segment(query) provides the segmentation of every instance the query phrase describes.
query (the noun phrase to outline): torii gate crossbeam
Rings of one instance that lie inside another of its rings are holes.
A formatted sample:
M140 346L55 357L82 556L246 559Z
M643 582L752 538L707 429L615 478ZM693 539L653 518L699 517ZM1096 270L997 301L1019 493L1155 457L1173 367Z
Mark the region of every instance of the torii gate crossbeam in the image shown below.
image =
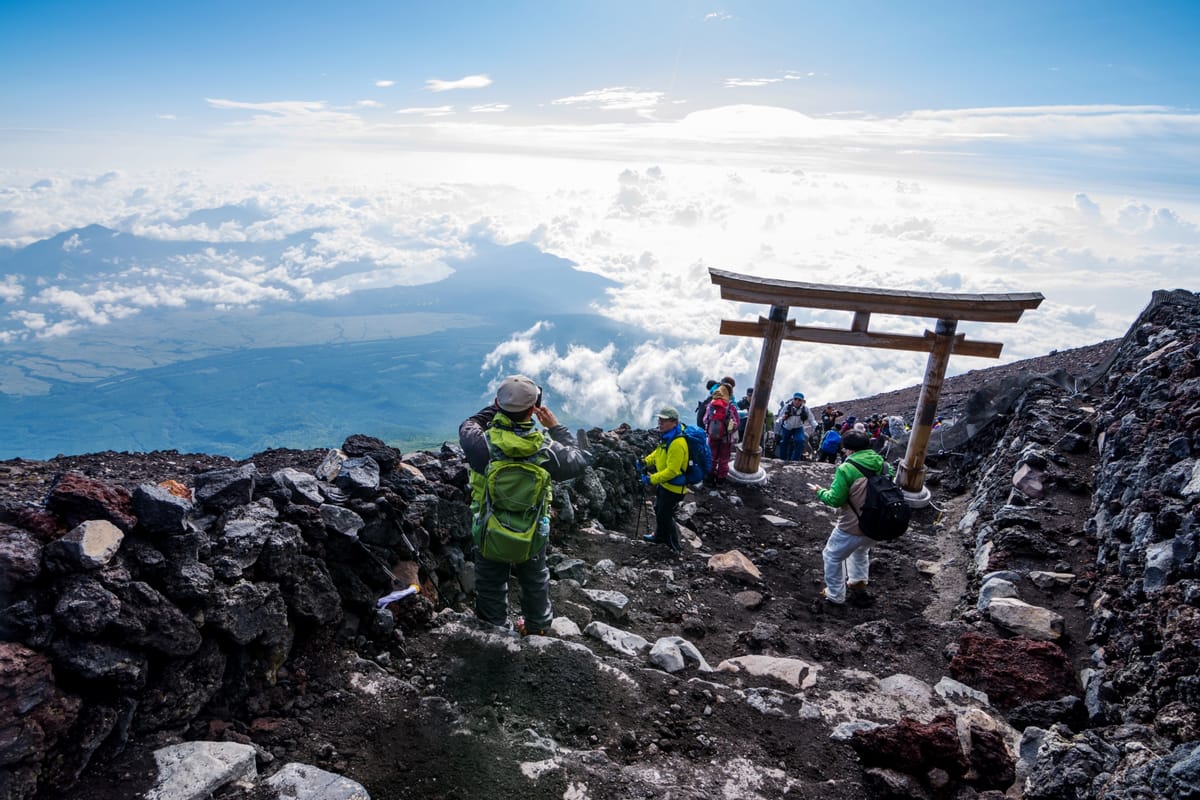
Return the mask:
M751 479L760 472L762 432L782 341L786 340L929 352L929 356L905 457L899 468L898 483L914 502L922 502L929 494L924 489L924 459L949 358L953 354L995 358L1000 355L1001 343L968 340L956 331L958 321L1017 322L1025 310L1037 308L1044 298L1040 293L992 294L963 294L887 291L759 278L710 268L710 279L719 286L722 299L769 305L769 317L751 321L722 320L720 334L759 337L764 340L746 432L735 461L733 474ZM799 326L786 318L791 306L848 311L854 315L849 329ZM921 336L869 331L871 313L936 319L935 330Z

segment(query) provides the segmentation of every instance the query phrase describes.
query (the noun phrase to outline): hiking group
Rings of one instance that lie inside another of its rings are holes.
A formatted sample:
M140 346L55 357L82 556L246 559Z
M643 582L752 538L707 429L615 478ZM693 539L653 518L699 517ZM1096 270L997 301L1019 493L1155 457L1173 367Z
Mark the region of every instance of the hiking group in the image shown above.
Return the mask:
M584 474L591 457L542 402L541 388L527 376L513 375L500 382L494 401L460 425L459 440L469 466L475 575L476 616L482 621L509 631L508 580L514 574L518 582L522 615L515 627L520 635L549 633L553 621L547 561L553 481L564 481ZM804 460L807 422L823 434L818 450L827 463L844 454L828 490L808 483L820 501L841 511L822 553L825 588L821 597L833 604L868 602L870 548L878 541L896 538L907 526L909 513L899 489L891 482L891 471L866 427L852 418L839 427L840 412L827 405L818 422L799 391L781 406L777 425L783 433L777 452L786 460ZM708 395L697 405L695 426L683 424L675 407L664 406L656 413L658 443L639 463L640 483L653 489L654 532L641 536L646 543L666 546L674 555L682 550L674 511L690 488L704 483L716 487L728 479L733 444L741 439L744 426L741 411L748 411L753 399L753 388L737 403L733 402L734 378L707 382ZM534 428L535 420L545 428L545 433Z

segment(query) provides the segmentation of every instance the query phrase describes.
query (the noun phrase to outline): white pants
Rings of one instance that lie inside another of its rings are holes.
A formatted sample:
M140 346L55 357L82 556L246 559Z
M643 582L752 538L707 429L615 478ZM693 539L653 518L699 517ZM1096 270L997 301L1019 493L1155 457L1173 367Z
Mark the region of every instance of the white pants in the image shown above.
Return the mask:
M826 598L833 603L845 603L847 581L864 583L868 581L870 555L870 549L875 542L867 537L848 533L835 526L822 552L824 567L824 578L826 589Z

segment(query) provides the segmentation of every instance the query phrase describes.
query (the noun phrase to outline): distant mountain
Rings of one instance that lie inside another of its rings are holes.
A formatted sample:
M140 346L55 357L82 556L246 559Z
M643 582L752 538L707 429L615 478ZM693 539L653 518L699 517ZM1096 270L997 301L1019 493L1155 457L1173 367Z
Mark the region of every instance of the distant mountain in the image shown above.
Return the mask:
M357 291L328 300L263 303L259 308L223 308L192 303L183 308L156 307L58 338L24 337L0 346L0 415L5 421L0 457L44 457L101 450L173 449L239 456L270 447L320 447L340 442L348 433L367 432L404 447L432 446L454 436L458 422L485 402L488 377L480 374L484 357L500 343L542 319L553 324L539 335L540 345L634 348L644 338L640 331L610 321L595 312L615 283L525 244L506 246L476 239L473 257L447 263L454 272L436 283ZM16 274L26 288L23 298L3 304L4 311L41 312L33 295L48 286L86 294L119 278L127 284L143 269L157 276L186 268L189 258L209 248L269 265L280 261L286 248L311 246L315 231L299 232L281 241L221 243L155 240L93 225L65 232L10 253L0 261L0 275ZM254 208L228 206L195 212L185 223L209 225L253 219ZM380 265L358 261L321 275L321 279L381 270Z

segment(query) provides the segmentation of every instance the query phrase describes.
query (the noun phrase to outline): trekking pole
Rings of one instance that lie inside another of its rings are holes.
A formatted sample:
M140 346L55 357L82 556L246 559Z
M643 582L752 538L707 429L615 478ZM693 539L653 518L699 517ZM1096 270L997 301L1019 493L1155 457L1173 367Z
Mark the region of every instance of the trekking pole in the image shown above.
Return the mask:
M638 463L638 474L639 478L638 485L639 486L637 499L638 507L637 523L635 529L635 535L640 538L642 534L641 524L645 505L645 491L641 482L640 477L643 471L642 465Z

